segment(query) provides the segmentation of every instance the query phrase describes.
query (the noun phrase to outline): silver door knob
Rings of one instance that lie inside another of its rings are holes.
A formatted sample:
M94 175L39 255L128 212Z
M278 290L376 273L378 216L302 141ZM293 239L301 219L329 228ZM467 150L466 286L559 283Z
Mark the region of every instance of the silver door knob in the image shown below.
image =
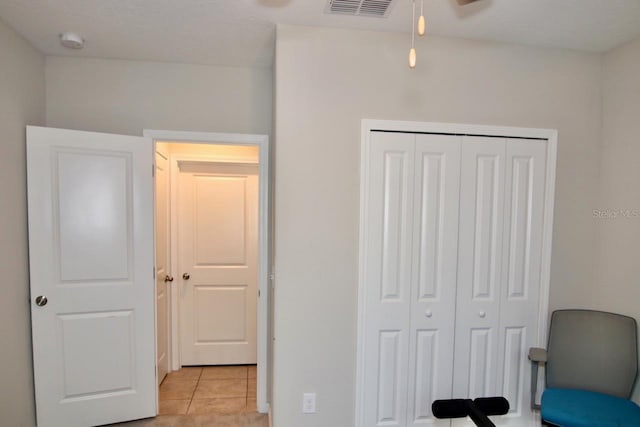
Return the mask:
M167 282L173 282L174 280L174 278L172 276L166 275L164 281Z
M182 276L183 279L185 280L189 280L190 278L190 277L189 273L184 273Z
M39 295L41 296L37 296L35 300L36 305L41 307L46 305L48 301L47 297L45 296Z
M479 311L478 314L479 317L482 318L486 317L486 312L483 311Z
M433 314L431 310L427 310L425 311L425 315L427 318L431 318Z

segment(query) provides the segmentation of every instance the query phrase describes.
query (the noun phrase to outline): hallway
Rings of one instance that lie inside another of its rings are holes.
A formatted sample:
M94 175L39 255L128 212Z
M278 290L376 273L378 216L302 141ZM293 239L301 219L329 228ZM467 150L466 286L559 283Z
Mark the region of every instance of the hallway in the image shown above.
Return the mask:
M247 412L256 412L256 365L249 366L218 366L196 367L184 367L178 371L169 373L160 386L159 398L160 402L160 415L174 415L237 414Z

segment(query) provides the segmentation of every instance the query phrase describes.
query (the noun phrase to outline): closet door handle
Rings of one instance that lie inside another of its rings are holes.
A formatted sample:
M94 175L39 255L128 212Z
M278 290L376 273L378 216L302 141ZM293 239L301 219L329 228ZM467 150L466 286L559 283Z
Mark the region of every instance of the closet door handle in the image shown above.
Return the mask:
M480 311L479 310L478 315L481 318L485 318L486 316L486 312L482 311Z
M433 314L431 310L427 309L425 312L425 316L428 318L431 318Z

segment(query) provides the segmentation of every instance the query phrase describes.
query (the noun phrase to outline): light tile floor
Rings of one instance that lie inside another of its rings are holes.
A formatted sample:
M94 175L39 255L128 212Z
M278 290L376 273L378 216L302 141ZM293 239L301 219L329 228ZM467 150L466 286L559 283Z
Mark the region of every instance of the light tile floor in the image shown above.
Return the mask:
M166 376L159 389L160 415L170 415L237 414L257 411L256 404L256 366L222 366L200 367L185 367Z

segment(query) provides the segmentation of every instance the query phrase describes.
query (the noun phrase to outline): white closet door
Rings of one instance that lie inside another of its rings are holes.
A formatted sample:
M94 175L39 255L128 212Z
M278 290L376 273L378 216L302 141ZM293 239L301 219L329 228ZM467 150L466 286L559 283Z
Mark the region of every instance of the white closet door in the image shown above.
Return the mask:
M520 417L520 425L527 425L531 412L529 404L530 394L530 371L527 356L528 348L536 344L539 303L543 220L546 167L546 141L526 140L509 140L506 146L505 195L505 216L503 234L503 247L502 290L500 294L500 326L498 364L501 368L498 374L498 394L507 398L511 407L508 417ZM516 425L512 419L509 425Z
M411 320L408 377L408 408L407 425L412 427L428 425L449 426L450 420L437 420L432 416L431 405L434 400L451 398L452 392L456 283L457 271L459 186L461 137L444 135L417 135L416 142L414 181L414 215L411 290Z
M360 426L470 426L469 419L437 420L431 415L431 404L436 399L502 396L508 399L512 410L505 416L492 419L498 426L529 426L533 417L528 407L530 388L527 349L536 343L538 323L547 146L547 141L485 137L372 132L368 148L363 199L363 330L361 381Z
M364 279L366 316L364 346L364 389L363 406L364 426L405 426L407 410L407 368L411 297L410 293L413 210L413 153L415 145L415 134L372 132L369 156L370 171L368 179L365 207L367 215Z
M458 276L456 319L454 377L453 398L472 398L496 395L498 360L497 350L500 307L500 284L502 273L502 253L504 221L503 209L505 177L504 170L506 144L502 138L465 137L462 144Z

